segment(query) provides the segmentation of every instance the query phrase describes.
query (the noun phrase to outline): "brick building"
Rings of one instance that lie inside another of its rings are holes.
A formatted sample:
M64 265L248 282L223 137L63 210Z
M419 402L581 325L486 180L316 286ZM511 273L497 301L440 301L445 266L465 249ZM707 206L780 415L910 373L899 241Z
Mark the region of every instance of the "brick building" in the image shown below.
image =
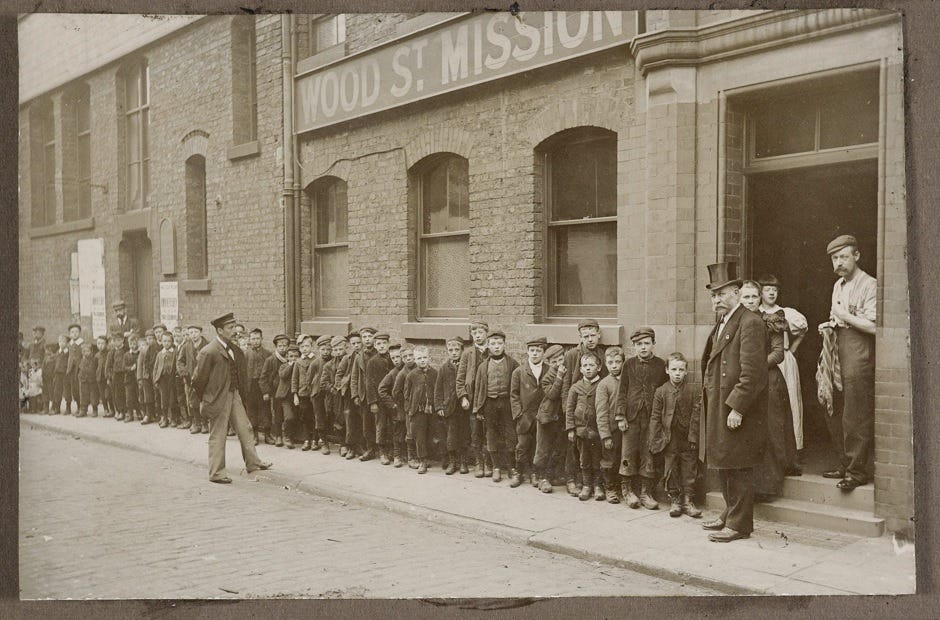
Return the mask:
M468 317L482 317L507 331L514 352L530 334L572 345L579 316L601 319L604 343L617 343L639 323L656 327L660 355L676 349L696 358L714 320L705 287L707 263L736 258L749 278L771 270L784 282L781 303L802 310L812 326L826 319L833 276L823 248L834 235L850 231L860 238L863 268L879 279L875 483L842 498L809 476L788 481L787 500L765 509L765 516L869 533L912 530L913 499L901 24L897 14L861 10L573 12L506 14L360 14L307 16L132 18L98 36L77 36L50 17L26 16L21 24L21 324L40 322L59 330L71 319L70 268L79 239L103 239L104 298L128 300L133 316L158 317L157 282L177 282L180 317L205 323L222 306L269 332L341 333L366 323L388 328L393 337L442 349L445 336L466 333ZM820 467L827 438L812 381L820 340L812 331L798 353L803 379L807 453ZM79 303L71 306L86 323L92 313Z

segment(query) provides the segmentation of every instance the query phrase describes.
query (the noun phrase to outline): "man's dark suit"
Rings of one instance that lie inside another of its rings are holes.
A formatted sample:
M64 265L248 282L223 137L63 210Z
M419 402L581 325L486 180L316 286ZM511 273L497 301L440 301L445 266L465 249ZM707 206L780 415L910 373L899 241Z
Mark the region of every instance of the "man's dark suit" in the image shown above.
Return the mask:
M209 480L218 480L225 477L225 448L227 431L230 421L239 439L246 468L250 472L260 468L261 462L255 450L253 432L243 404L247 394L248 378L244 354L238 346L224 346L218 338L214 338L198 352L192 382L192 390L201 403L201 414L210 420L209 453Z
M753 529L753 506L754 488L751 473L752 468L760 463L766 439L766 389L768 376L764 324L758 315L738 305L732 312L719 335L717 324L708 340L702 362L703 375L705 423L701 425L700 451L708 467L718 470L726 506L721 518L727 527L743 534L750 534ZM742 416L741 425L735 429L727 427L727 420L732 408Z

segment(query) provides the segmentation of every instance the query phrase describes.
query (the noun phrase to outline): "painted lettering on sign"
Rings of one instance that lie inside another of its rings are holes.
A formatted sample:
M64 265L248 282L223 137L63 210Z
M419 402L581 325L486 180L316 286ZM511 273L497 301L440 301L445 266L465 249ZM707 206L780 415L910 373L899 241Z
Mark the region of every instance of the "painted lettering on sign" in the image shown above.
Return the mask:
M295 123L298 134L429 97L627 43L635 34L634 12L616 11L550 12L522 13L516 16L505 13L475 15L446 22L438 27L355 55L298 77L295 90Z

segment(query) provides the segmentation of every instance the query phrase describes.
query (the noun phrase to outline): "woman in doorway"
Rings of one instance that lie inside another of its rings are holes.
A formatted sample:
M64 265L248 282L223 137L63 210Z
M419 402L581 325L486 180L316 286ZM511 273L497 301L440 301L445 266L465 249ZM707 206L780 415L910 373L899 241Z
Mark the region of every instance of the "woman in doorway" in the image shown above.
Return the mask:
M803 406L799 370L795 354L808 329L808 323L806 317L796 309L777 305L780 289L780 282L774 274L764 274L758 281L761 287L761 298L760 311L765 314L783 312L787 323L787 329L784 333L784 360L779 366L786 383L790 404L796 448L798 457L803 447ZM786 475L802 475L797 457Z
M767 396L767 445L762 463L755 469L755 500L765 501L781 493L784 476L794 462L796 452L787 386L782 373L778 366L784 359L783 335L787 328L787 323L782 310L774 313L761 313L759 307L761 296L761 286L756 282L747 280L742 284L740 302L747 310L760 314L765 324L768 373Z

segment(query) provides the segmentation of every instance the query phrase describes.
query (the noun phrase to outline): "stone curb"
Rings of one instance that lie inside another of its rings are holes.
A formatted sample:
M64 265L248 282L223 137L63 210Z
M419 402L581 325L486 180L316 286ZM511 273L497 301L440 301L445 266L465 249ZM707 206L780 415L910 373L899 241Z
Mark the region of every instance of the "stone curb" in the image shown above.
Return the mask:
M540 532L532 533L522 529L420 506L385 497L380 497L354 491L313 480L315 475L299 479L294 475L289 475L273 469L251 474L259 481L312 495L390 512L472 532L486 534L504 541L523 545L587 561L600 563L629 570L649 576L718 592L724 595L759 595L766 594L762 590L744 587L733 583L705 578L640 562L632 562L617 557L590 551L562 543L537 540ZM90 432L69 430L45 424L41 421L29 419L20 422L31 428L79 438L118 448L132 450L196 466L205 464L203 459L194 459L168 454L140 445L102 437Z

